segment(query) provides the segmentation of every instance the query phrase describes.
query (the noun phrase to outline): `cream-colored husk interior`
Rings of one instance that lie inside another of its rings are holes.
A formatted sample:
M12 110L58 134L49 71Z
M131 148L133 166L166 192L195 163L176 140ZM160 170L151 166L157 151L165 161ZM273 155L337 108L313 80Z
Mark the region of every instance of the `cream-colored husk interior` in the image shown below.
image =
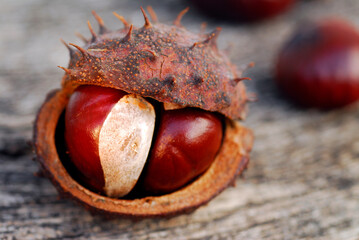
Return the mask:
M152 105L140 96L131 94L123 97L116 103L108 115L101 129L99 137L99 154L102 167L104 173L105 185L105 192L108 197L122 197L129 193L135 185L142 171L149 153L155 125L155 112Z

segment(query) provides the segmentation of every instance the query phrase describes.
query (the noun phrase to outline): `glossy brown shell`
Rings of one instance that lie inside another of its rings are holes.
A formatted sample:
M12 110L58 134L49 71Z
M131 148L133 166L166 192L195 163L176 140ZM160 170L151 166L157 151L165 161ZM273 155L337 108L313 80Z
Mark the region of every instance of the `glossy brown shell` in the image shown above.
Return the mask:
M159 23L150 23L145 14L146 24L140 28L136 28L125 23L125 28L111 32L102 27L99 35L95 34L91 28L93 36L83 48L70 44L75 47L71 51L71 59L63 80L63 87L70 90L81 84L88 84L119 89L129 93L134 93L145 97L149 97L161 102L201 108L209 111L220 112L232 120L245 118L247 97L240 73L230 61L225 54L217 49L216 40L220 30L219 28L208 34L193 34L180 25L179 20L175 21L176 25L167 25Z
M130 200L109 198L92 192L85 188L73 179L68 172L59 156L57 147L55 134L59 121L61 115L65 109L70 95L65 90L58 90L49 94L45 102L38 113L34 130L34 142L37 159L40 163L43 171L46 175L63 195L76 200L90 210L104 213L108 215L113 215L136 218L170 217L178 214L191 212L200 206L206 203L234 182L236 177L246 168L249 158L248 154L251 149L253 139L252 132L240 125L235 121L227 120L224 140L221 150L209 169L195 181L181 189L170 194L154 197L148 197Z

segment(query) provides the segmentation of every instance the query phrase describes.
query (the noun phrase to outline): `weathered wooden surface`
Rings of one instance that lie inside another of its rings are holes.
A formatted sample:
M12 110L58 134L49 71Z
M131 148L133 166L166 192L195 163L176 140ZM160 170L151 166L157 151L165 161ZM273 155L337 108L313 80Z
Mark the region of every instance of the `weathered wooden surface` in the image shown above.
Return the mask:
M231 58L238 65L243 65L251 61L257 62L257 66L246 74L253 77L253 81L249 83L251 90L258 94L260 100L252 105L246 124L255 130L256 141L250 166L243 179L238 179L236 187L228 189L210 203L190 215L181 216L167 220L146 220L137 222L121 219L108 220L98 216L93 216L70 201L58 199L57 193L48 180L34 176L38 166L31 160L32 154L26 142L31 136L31 126L35 113L48 91L59 86L62 72L56 65L66 66L69 54L58 40L61 36L67 41L80 43L73 33L77 31L89 36L85 22L89 19L95 23L89 11L95 9L113 30L122 26L110 12L117 11L139 26L144 23L139 9L140 5L152 5L158 13L160 20L169 21L182 9L191 3L177 0L165 1L156 0L146 1L68 1L22 0L12 1L0 0L0 216L0 239L203 239L359 239L359 104L338 111L324 112L299 109L286 102L278 93L271 79L272 64L277 50L298 20L319 18L329 15L343 16L359 26L359 0L331 0L301 1L290 12L272 20L253 25L242 25L219 22L209 19L193 9L184 17L183 24L190 29L198 31L201 21L208 21L210 30L219 25L224 28L218 44L223 48L232 42Z

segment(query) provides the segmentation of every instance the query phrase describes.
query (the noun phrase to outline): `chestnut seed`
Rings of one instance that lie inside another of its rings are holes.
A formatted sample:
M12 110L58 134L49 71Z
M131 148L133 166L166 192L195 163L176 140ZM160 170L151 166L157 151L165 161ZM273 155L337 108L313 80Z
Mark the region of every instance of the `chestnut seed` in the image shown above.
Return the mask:
M114 197L121 197L130 192L135 185L141 173L146 161L150 148L153 135L155 120L155 113L152 105L142 98L131 94L127 94L121 91L113 89L94 86L80 86L70 98L65 115L65 138L71 160L84 177L87 185L100 192L104 192L107 196Z
M220 1L216 0L193 0L192 2L196 5L202 10L209 14L219 18L235 20L240 21L257 21L269 18L277 15L283 12L293 5L296 0L224 0Z
M211 165L221 146L223 133L221 120L218 115L200 109L190 108L182 108L182 109L163 111L159 117L159 124L153 146L151 150L146 169L144 170L143 184L145 191L153 193L166 193L171 192L183 186L201 174Z
M359 32L354 27L344 20L336 19L324 19L319 21L302 25L297 29L284 46L279 54L276 67L276 82L283 93L296 103L305 107L312 107L322 109L331 109L345 106L359 100Z

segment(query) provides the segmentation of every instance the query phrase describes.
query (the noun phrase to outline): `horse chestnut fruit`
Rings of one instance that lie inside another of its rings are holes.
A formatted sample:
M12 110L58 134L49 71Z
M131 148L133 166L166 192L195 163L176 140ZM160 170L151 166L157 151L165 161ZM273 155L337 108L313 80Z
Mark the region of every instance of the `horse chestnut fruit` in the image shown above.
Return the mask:
M276 82L285 95L301 106L323 109L331 109L345 106L359 100L359 33L356 28L343 20L335 19L324 19L319 21L302 25L298 28L282 49L279 54L276 67Z
M220 1L216 0L193 0L192 2L198 6L202 10L203 10L216 17L227 19L231 19L241 21L256 21L266 19L272 17L281 13L288 9L296 0L224 0Z
M141 7L145 21L144 27L135 28L122 17L116 14L125 27L116 31L108 30L99 16L93 12L100 26L99 33L95 32L89 24L92 39L86 39L84 48L74 44L66 44L71 56L68 68L60 67L65 71L61 89L50 93L38 113L34 129L34 144L37 158L45 175L50 178L61 194L76 200L90 210L107 214L138 218L170 216L190 212L207 202L233 183L235 179L247 166L253 139L252 132L237 122L246 116L248 98L241 73L217 47L216 42L220 29L207 34L195 34L185 29L179 22L187 9L181 12L172 25L158 23L154 11L150 9L152 23Z

